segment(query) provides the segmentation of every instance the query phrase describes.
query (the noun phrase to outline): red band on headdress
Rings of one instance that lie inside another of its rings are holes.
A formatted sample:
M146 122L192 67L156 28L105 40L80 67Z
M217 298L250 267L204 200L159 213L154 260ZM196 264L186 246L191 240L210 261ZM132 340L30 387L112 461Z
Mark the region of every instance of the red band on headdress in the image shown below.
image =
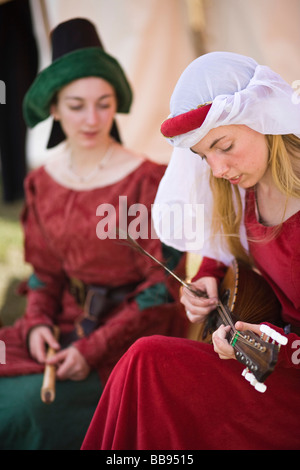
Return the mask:
M163 122L161 126L161 132L165 137L169 138L184 134L200 127L203 123L213 103L210 103L172 118L170 118Z

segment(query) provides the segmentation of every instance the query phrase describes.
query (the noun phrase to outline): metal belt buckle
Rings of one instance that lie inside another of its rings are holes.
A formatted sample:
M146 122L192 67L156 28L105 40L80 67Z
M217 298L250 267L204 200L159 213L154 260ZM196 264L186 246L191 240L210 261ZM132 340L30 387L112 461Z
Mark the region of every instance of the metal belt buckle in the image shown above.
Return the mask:
M86 293L85 286L83 282L76 278L70 278L71 283L70 284L70 291L71 293L75 298L78 304L83 308L85 304L86 297Z

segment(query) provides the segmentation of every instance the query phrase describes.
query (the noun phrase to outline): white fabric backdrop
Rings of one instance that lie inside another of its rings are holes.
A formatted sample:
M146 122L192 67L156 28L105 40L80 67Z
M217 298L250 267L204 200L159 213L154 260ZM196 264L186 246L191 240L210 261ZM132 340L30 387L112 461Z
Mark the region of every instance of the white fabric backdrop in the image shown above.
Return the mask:
M146 153L153 159L168 162L172 148L160 135L159 128L161 123L169 113L169 100L175 84L182 71L200 53L219 50L235 52L251 56L260 63L271 67L289 83L300 81L300 0L117 0L31 0L32 9L41 53L41 64L42 68L48 64L50 60L45 23L43 21L42 8L43 4L49 28L53 28L59 22L75 16L83 16L91 19L96 23L107 51L116 56L126 71L134 89L135 98L130 117L119 116L119 122L125 144L134 149ZM45 159L45 146L50 124L46 122L29 133L28 152L30 164L36 166Z
M43 0L31 0L31 4L36 32L40 45L41 69L49 64L50 57L46 31L47 27L44 21L42 7L45 6L46 19L50 30L59 23L73 17L80 16L93 20L98 29L106 51L116 57L126 72L134 92L134 102L129 116L118 115L118 122L124 142L128 147L146 154L152 159L168 163L172 150L160 133L160 124L169 113L169 100L177 79L184 68L196 57L189 26L185 0ZM46 157L45 147L51 121L47 120L29 133L28 146L28 157L31 167L40 164Z
M204 6L205 24L205 44L207 52L219 50L234 52L250 56L262 65L267 65L276 71L290 84L300 78L300 0L201 0Z

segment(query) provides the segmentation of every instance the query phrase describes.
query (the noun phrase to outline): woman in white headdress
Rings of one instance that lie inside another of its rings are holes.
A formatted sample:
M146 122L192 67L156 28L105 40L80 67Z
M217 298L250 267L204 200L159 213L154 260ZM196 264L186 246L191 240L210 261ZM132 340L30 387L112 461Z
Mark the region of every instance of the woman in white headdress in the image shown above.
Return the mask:
M276 296L280 307L280 324L250 324L239 321L235 324L222 325L214 332L211 345L186 339L167 338L158 336L137 341L124 356L115 369L98 406L83 445L83 449L165 449L169 450L206 449L300 449L299 421L300 405L300 273L300 105L295 98L294 91L279 75L249 58L237 54L217 52L205 55L194 61L180 77L171 99L171 114L160 129L176 149L158 191L154 213L155 229L163 241L182 250L199 251L203 259L192 286L205 292L206 298L197 297L184 287L181 300L192 322L205 322L210 312L219 307L218 292L219 284L233 259L259 271ZM268 337L274 338L275 366L264 385L256 372L262 368L260 360L253 362L253 354L245 358L245 349L237 347L246 341L243 333L247 329L263 337L257 343L268 349ZM165 230L166 211L174 204L191 209L181 218L177 218L169 231ZM201 220L197 207L204 207ZM246 380L240 376L243 370ZM250 294L255 299L256 292ZM203 236L198 238L199 230Z

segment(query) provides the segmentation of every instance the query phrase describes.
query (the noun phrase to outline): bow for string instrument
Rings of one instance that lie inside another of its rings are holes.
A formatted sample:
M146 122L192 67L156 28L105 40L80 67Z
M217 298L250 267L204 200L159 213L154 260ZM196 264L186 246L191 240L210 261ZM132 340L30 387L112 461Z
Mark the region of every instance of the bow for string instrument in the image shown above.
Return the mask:
M261 337L251 331L240 332L234 327L237 320L250 323L256 323L269 322L276 325L281 326L279 302L269 285L262 276L250 268L234 260L233 264L228 269L219 289L219 300L216 309L208 315L204 330L206 335L211 334L222 324L231 328L226 338L234 349L237 360L246 366L242 374L249 383L258 391L262 393L266 390L265 380L273 371L277 362L280 346L287 344L287 338L263 323L260 328L261 332ZM207 294L182 279L166 266L143 248L127 233L127 241L133 248L147 256L163 268L193 295L207 298Z

